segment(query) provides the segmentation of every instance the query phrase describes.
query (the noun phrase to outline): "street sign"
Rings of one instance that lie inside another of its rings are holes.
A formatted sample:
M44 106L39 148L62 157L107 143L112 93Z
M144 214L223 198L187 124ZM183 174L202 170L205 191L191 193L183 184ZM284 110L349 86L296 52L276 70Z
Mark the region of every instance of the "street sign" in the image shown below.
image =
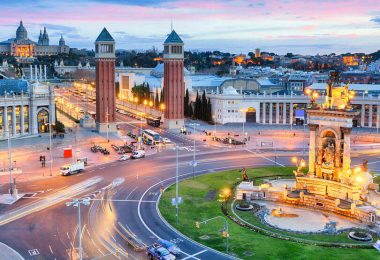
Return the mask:
M176 198L172 198L172 201L171 202L173 206L176 206ZM178 197L178 205L181 204L182 198L180 197Z

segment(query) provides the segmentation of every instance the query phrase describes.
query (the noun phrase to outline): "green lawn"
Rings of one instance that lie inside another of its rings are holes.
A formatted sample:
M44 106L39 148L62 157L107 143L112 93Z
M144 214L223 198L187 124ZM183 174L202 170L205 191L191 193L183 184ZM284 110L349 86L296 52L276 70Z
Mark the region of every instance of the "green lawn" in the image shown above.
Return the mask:
M225 223L221 220L215 220L203 225L198 230L195 226L195 221L201 221L216 216L224 216L221 211L218 200L220 191L225 188L231 188L233 184L240 180L242 174L237 170L232 170L198 177L181 182L179 186L179 193L182 198L182 202L179 207L179 225L175 226L175 207L171 205L171 198L175 197L175 185L169 187L163 195L159 205L160 212L166 220L184 234L197 241L220 251L225 252L225 239L220 235ZM249 230L229 221L230 228L229 251L240 258L247 259L316 259L320 260L329 259L376 259L380 254L374 249L332 248L301 244L269 237ZM292 168L269 167L267 168L247 169L247 173L250 178L257 178L257 183L268 177L263 176L273 175L287 176L291 174ZM313 235L315 239L322 241L329 241L334 236L329 236ZM208 239L202 241L201 237L207 235ZM342 236L335 236L337 240L344 239ZM253 253L253 256L248 256L244 253Z

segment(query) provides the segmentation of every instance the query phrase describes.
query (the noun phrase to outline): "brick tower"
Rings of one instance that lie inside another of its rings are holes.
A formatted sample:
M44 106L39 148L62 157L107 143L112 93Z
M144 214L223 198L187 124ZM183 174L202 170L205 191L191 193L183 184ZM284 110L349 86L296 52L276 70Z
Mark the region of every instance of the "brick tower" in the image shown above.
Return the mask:
M166 109L164 115L164 127L168 129L176 129L184 126L184 95L185 91L184 74L184 44L182 40L174 30L172 31L164 43L164 53L163 57L164 63L164 101Z
M96 124L98 132L107 132L107 126L108 128L108 132L116 132L115 113L115 41L105 27L98 37L95 42L96 75Z

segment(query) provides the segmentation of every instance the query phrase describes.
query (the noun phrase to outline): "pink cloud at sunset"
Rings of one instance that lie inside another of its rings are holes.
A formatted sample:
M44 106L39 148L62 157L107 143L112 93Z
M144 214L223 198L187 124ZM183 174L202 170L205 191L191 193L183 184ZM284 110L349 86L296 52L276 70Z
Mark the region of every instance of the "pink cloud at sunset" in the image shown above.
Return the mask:
M115 37L118 42L118 47L127 49L142 48L149 48L153 45L160 46L169 30L171 20L173 20L176 31L183 36L188 48L203 49L209 46L222 50L245 52L257 47L273 51L279 45L295 48L292 52L302 52L304 49L296 49L295 45L310 45L308 49L320 52L345 52L354 50L366 52L377 50L380 37L380 2L376 0L361 1L357 0L348 1L338 0L334 1L324 0L286 0L224 1L220 0L202 1L198 0L188 1L183 0L173 1L169 0L143 1L133 0L129 1L115 0L69 0L62 2L44 0L20 1L3 3L3 7L0 11L0 39L4 40L13 36L21 18L27 27L31 38L36 37L41 27L46 24L53 40L58 41L59 34L63 34L70 46L91 48L94 40L102 27L107 27L111 32L116 32ZM321 45L330 47L325 50L319 50ZM368 43L363 46L363 41Z

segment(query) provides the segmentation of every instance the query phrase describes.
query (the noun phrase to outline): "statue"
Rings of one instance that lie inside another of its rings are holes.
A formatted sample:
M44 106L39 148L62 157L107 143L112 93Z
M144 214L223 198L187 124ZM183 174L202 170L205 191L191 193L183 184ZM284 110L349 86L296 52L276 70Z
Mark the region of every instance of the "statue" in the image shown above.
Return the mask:
M329 143L326 147L325 149L324 147L324 152L323 157L325 166L326 165L333 165L334 161L335 154L334 156L335 150L334 145L331 143Z
M368 165L367 167L368 161L364 159L362 163L362 164L361 168L362 172L368 172Z
M245 181L249 181L249 178L246 172L246 169L244 168L241 170L242 174L242 180Z

